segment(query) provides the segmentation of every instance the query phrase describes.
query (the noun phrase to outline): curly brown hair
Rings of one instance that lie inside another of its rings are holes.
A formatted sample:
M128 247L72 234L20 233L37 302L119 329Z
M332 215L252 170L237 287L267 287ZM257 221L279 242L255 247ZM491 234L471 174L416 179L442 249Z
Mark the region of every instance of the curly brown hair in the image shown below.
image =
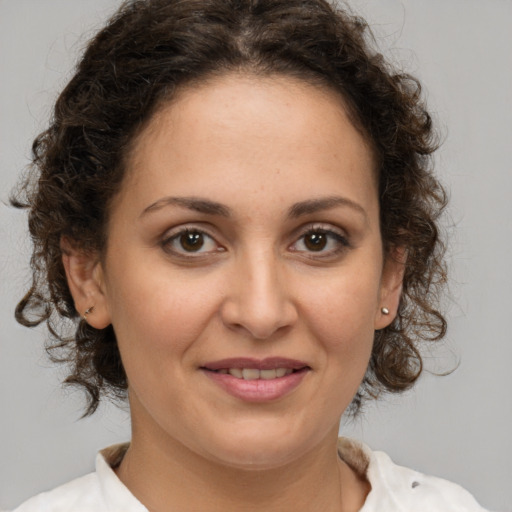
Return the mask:
M122 184L129 145L163 102L171 100L178 88L191 87L211 76L237 70L265 75L286 75L336 90L344 98L353 122L373 148L378 165L381 229L384 247L389 258L393 247L405 247L407 258L398 315L391 325L377 332L367 372L353 403L353 410L358 410L364 398L375 397L383 391L399 392L411 387L422 371L421 345L445 336L446 322L439 310L439 294L447 276L437 222L446 202L446 193L431 171L431 155L438 145L430 117L423 104L420 85L414 77L391 69L375 49L368 27L363 20L322 0L131 0L124 3L105 27L92 39L78 65L75 74L57 100L49 128L34 140L31 171L11 203L29 210L29 227L33 242L33 284L16 308L16 318L22 325L34 326L46 321L50 332L49 352L53 359L70 363L71 373L64 382L85 387L89 399L85 415L94 413L103 394L125 397L127 381L112 326L98 331L80 319L69 290L62 261L61 240L65 237L82 250L100 253L105 249L110 203Z

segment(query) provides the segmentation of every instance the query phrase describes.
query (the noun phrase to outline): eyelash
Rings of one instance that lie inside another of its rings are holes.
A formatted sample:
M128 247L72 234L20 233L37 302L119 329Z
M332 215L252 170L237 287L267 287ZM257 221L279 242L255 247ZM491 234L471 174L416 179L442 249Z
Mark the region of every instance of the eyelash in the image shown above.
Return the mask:
M193 227L185 227L167 236L162 240L161 245L165 252L179 257L185 259L196 259L199 257L215 252L223 252L226 250L216 242L214 238L202 229ZM173 248L172 246L174 242L180 243L180 238L188 235L200 235L204 241L199 248L200 250L206 242L211 241L216 245L217 249L209 251L186 251L181 245L181 249Z
M326 236L326 245L333 242L337 245L329 250L326 250L322 247L320 251L309 250L299 251L304 252L311 258L327 258L335 256L344 251L351 246L346 236L333 229L314 225L301 234L297 241L292 246L292 247L296 245L301 241L305 243L306 237L314 235ZM296 249L291 249L296 252L300 252Z
M182 259L194 260L215 253L225 252L225 248L216 242L215 238L203 229L194 227L184 227L166 236L161 242L162 249L167 253L178 257ZM319 259L333 257L344 251L351 246L346 236L332 229L321 226L313 225L305 231L301 232L299 237L288 247L292 252L308 254L306 257L313 259ZM325 238L325 245L335 243L337 246L326 251L325 246L320 248L318 251L305 249L297 249L296 246L301 243L306 244L306 237L315 235ZM180 242L181 237L189 235L202 236L202 241L198 251L187 251ZM213 242L216 245L214 250L201 251L204 245ZM173 247L173 243L179 243L181 247Z

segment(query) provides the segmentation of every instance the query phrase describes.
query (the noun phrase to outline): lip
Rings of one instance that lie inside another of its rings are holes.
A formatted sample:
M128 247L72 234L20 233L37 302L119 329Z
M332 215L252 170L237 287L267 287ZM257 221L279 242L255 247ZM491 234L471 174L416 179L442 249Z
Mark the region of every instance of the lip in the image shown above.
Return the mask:
M298 370L306 367L309 368L308 364L302 361L280 357L272 357L261 359L242 357L237 358L229 358L206 363L201 367L213 371L225 368L248 368L261 370L283 368L295 370Z
M206 363L200 368L204 375L223 390L234 397L247 402L268 402L277 400L287 395L297 388L311 369L305 362L286 358L276 357L261 359L247 358L243 357L225 359ZM269 380L260 379L248 380L237 378L229 374L219 373L214 371L228 368L248 368L262 370L282 368L294 370L291 374Z

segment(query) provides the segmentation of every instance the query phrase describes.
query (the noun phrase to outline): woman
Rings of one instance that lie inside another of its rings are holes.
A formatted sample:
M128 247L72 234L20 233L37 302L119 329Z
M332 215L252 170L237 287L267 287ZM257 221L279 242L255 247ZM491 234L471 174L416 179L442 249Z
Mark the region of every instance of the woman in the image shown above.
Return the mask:
M102 395L129 396L133 432L131 444L105 450L98 459L96 472L23 504L18 510L324 510L482 510L468 493L455 485L395 466L387 457L347 440L337 441L339 419L346 409L356 412L365 399L410 388L422 372L421 343L444 336L445 322L435 303L445 276L436 222L446 199L428 164L436 141L415 80L392 72L366 45L364 24L320 0L276 2L177 1L159 0L128 3L91 42L76 72L56 104L52 125L34 143L34 167L38 172L25 185L26 197L18 204L30 207L30 227L34 242L33 285L18 307L17 318L26 325L46 321L55 339L58 353L72 364L68 383L84 386L89 398L87 414L93 413ZM58 317L77 320L72 337L57 322Z

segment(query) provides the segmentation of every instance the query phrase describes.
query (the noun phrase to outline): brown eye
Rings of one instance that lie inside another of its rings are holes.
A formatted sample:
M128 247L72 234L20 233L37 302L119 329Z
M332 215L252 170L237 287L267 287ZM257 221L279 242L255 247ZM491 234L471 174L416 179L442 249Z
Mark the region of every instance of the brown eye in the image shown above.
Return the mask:
M184 250L188 252L196 252L200 250L203 246L205 242L203 233L194 231L186 231L179 236L179 243Z
M317 227L315 226L302 234L290 247L291 251L302 253L310 257L326 259L336 257L350 247L349 241L344 235L333 229L327 229L323 227Z
M304 236L304 244L307 249L311 251L320 251L324 250L327 245L328 239L328 235L323 232L312 232L314 233L309 233Z
M166 253L184 257L195 257L204 256L208 254L219 252L223 252L224 248L217 243L216 240L206 233L198 229L185 228L170 236L164 239L161 243L163 249Z

